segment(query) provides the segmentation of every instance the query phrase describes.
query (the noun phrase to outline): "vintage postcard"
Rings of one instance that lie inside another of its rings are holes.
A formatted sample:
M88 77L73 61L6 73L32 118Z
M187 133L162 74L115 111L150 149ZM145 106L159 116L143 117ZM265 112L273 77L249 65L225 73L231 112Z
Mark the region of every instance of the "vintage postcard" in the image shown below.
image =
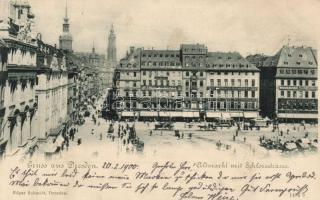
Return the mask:
M141 200L320 200L319 188L320 158L318 150L318 51L320 47L320 0L294 0L136 0L0 0L0 200L120 200L124 199Z

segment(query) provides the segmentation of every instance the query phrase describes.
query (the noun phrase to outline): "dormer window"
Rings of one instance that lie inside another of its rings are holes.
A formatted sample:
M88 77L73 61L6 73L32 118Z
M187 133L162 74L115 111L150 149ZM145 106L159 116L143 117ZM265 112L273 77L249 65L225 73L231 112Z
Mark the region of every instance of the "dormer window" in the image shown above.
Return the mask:
M299 54L299 57L302 57L302 54Z
M300 62L296 62L297 65L300 65Z
M292 57L292 55L290 54L288 54L288 57Z
M310 66L311 64L312 66L313 62L308 62Z
M223 57L219 56L218 59L221 59Z
M289 63L286 61L283 63L287 65Z

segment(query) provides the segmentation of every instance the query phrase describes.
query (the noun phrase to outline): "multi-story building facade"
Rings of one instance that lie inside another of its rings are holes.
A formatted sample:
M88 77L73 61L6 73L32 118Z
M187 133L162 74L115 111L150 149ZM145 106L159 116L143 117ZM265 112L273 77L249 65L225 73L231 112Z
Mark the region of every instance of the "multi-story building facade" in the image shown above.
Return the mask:
M274 56L264 57L260 57L260 61L255 62L261 70L261 107L264 115L284 121L290 122L291 121L299 121L303 120L312 121L317 121L318 105L318 83L317 78L318 70L317 51L310 47L305 47L283 46Z
M131 47L125 58L121 59L120 63L115 72L115 101L114 106L119 112L122 117L130 117L151 118L149 117L196 119L200 118L204 119L221 118L254 118L258 116L259 108L259 70L245 59L238 53L208 52L207 46L198 44L182 44L179 50L145 50L140 48L136 49Z
M0 138L1 142L2 154L9 156L22 153L25 154L34 148L35 142L36 115L37 101L35 97L35 85L37 73L36 57L37 47L36 37L33 31L33 20L34 16L31 11L28 1L1 1L0 4L1 9L0 32L2 51L2 57L1 62L3 67L7 69L7 79L1 80L2 84L2 97L4 97L4 102L2 99L2 112L3 119L1 125L1 134Z
M62 137L66 130L66 123L68 119L67 110L68 82L68 73L66 67L66 60L65 56L62 51L50 45L46 44L41 41L38 41L39 48L38 55L38 62L39 72L37 76L36 91L36 95L38 102L38 128L36 132L39 142L48 142L52 143L52 140L55 140L60 134ZM48 150L44 148L44 151Z

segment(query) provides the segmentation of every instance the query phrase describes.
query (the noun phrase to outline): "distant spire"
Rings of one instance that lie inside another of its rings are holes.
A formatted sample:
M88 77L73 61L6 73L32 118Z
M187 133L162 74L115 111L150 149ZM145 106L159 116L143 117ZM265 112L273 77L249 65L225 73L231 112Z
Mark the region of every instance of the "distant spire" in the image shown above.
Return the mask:
M68 19L68 7L67 0L66 0L65 13L65 19Z
M112 33L113 35L114 31L113 23L112 22L111 27L110 33Z

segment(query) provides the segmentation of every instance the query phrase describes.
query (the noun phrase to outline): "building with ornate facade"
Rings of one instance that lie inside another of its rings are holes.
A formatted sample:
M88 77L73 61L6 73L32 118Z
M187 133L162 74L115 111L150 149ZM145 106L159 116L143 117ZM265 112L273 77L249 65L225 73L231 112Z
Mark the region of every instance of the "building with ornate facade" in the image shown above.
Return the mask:
M2 155L10 156L18 154L25 154L26 152L33 151L36 142L37 108L37 101L35 97L35 87L37 75L37 42L36 37L33 31L34 24L33 20L34 16L31 11L28 1L0 1L1 12L0 24L1 52L1 61L2 71L7 71L1 84L2 89L1 112L2 119L1 122L1 128L0 143Z
M68 84L68 74L66 66L66 58L62 50L57 49L53 46L46 44L41 41L38 41L39 48L37 58L39 71L37 76L36 89L36 98L38 102L38 121L37 134L39 142L47 143L51 143L59 137L61 137L65 134L67 127L66 127L68 119L67 110ZM45 152L48 150L44 147L43 150ZM56 145L58 146L62 144Z
M198 119L209 120L216 118L254 118L258 116L259 112L259 71L254 65L250 63L237 52L230 52L226 53L218 52L208 52L206 45L196 44L182 44L179 50L147 50L140 48L131 47L125 58L121 59L119 65L115 71L114 86L115 97L114 107L122 117L156 118Z
M317 78L318 70L317 51L310 47L301 47L289 46L285 45L273 56L250 56L248 59L258 66L261 71L260 88L261 86L261 107L263 115L278 119L282 121L299 121L303 120L310 121L317 121L318 115L318 83Z

